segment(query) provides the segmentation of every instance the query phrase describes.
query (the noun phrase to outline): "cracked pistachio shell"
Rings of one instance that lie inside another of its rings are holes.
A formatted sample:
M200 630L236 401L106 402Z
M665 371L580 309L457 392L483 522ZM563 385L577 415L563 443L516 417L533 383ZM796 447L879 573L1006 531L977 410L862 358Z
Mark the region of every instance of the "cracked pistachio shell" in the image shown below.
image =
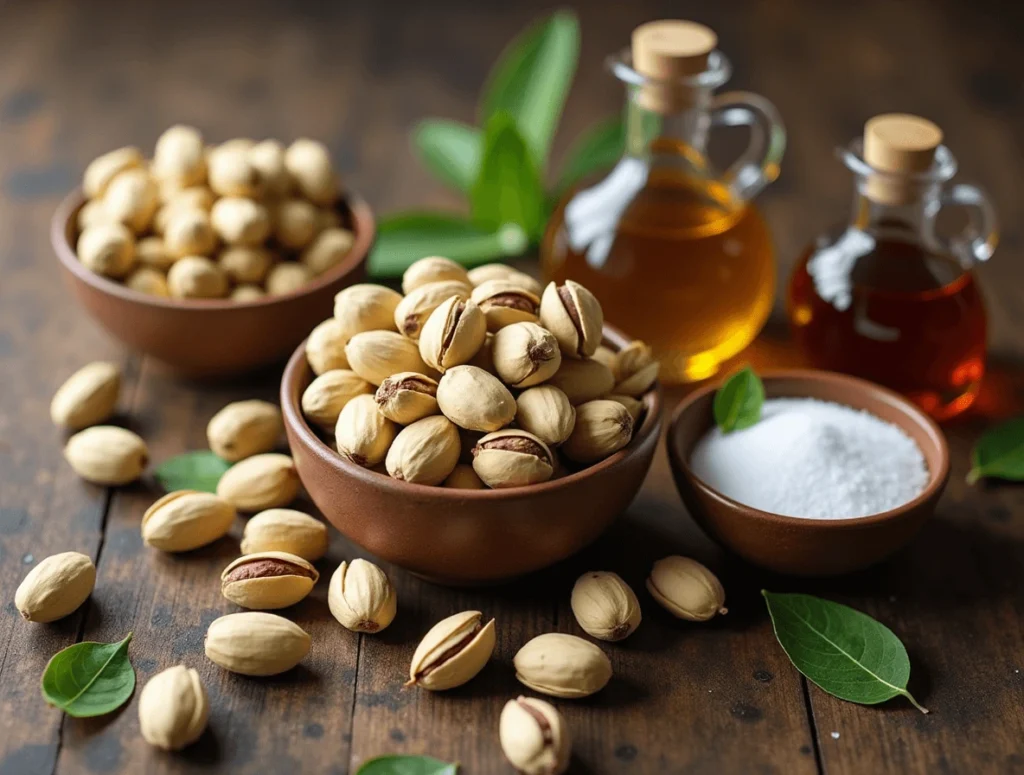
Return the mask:
M691 621L706 621L718 614L725 614L725 591L716 576L702 564L692 559L676 555L664 558L654 563L646 585L653 598L674 616Z
M581 628L594 638L607 641L619 641L629 636L640 624L641 614L639 603L635 593L621 577L611 572L588 572L579 577L574 586L571 596L571 608Z
M561 448L567 457L577 462L587 464L596 462L605 458L626 446L631 441L633 430L633 419L624 405L614 401L599 399L576 406L576 421L572 432Z
M114 278L122 278L129 274L136 264L134 237L128 228L117 222L106 220L89 226L81 232L76 245L76 252L81 263L94 273Z
M560 368L547 382L563 391L574 406L597 399L610 393L614 385L614 377L611 369L596 360L586 359L563 358Z
M357 632L375 633L385 629L395 618L397 607L397 597L394 589L386 574L377 566L363 559L355 559L350 563L342 562L331 578L328 594L328 602L332 615L347 629Z
M83 179L83 191L88 199L94 199L102 196L111 182L119 173L131 169L141 168L144 164L144 158L139 148L129 146L111 151L96 158L86 168Z
M535 637L524 645L513 659L517 679L526 686L540 693L563 698L578 698L588 696L604 688L612 676L611 663L602 650L592 643L576 636L559 633L549 633Z
M542 700L520 696L515 700L509 700L503 708L499 723L499 738L504 755L517 771L526 775L560 775L567 770L571 757L571 736L562 715L550 704Z
M488 331L495 332L508 325L518 322L537 322L540 306L540 298L513 280L504 279L488 280L473 289L471 300L480 307L486 318Z
M197 671L178 664L155 675L144 686L139 696L138 714L141 734L149 744L166 751L178 751L196 741L202 734L207 726L209 714L209 699Z
M603 333L603 311L598 301L587 289L568 279L564 285L558 286L553 282L548 285L543 294L540 307L540 321L556 338L564 355L573 358L584 358L592 356L601 344Z
M439 622L428 631L415 650L410 667L410 678L406 686L417 685L429 690L438 691L450 689L465 684L479 673L489 660L495 645L494 619L483 625L483 614L478 611L466 611L449 617Z
M512 422L516 411L516 403L511 393L497 378L478 367L463 365L449 369L438 382L437 399L442 413L463 429L489 432L495 431Z
M487 324L482 311L474 302L453 296L436 306L424 325L419 341L419 351L424 362L442 373L450 368L466 363L472 359L482 347L486 338Z
M437 256L421 258L409 266L403 274L402 283L403 294L409 295L422 286L443 281L453 281L466 286L468 291L470 284L467 270L457 263L447 258Z
M447 418L441 415L433 415L417 421L402 429L395 438L386 456L386 468L390 476L398 480L427 485L438 485L446 479L458 462L461 451L461 443L457 427Z
M473 450L473 469L484 483L494 489L531 485L549 480L553 472L553 459L549 448L537 437L521 429L507 429L488 434L479 440Z
M286 506L294 500L298 493L300 481L292 459L289 455L277 453L264 453L247 458L234 465L223 474L217 486L217 494L229 502L237 509L244 512L256 512L271 508Z
M633 420L635 428L639 422L644 410L644 405L643 401L632 396L615 394L609 394L603 398L622 404L626 408Z
M464 301L468 299L471 291L469 284L454 280L445 280L418 286L406 295L395 310L395 324L399 332L415 341L419 340L424 326L433 311L443 302L453 297Z
M245 525L242 536L241 549L243 554L273 551L286 552L300 557L310 562L315 562L326 554L329 541L327 527L322 521L300 511L288 509L268 509L253 516Z
M549 446L557 446L569 437L575 425L576 411L564 393L558 388L548 385L542 385L524 390L516 399L517 407L515 422L518 427L532 434Z
M343 324L335 318L330 318L317 325L310 334L306 342L305 348L307 359L311 368L316 375L320 375L328 371L336 369L348 369L349 365L345 350L348 339L344 331Z
M458 463L452 472L443 482L444 487L455 489L486 489L486 486L474 470L471 464L463 463Z
M310 636L296 624L281 616L268 613L251 611L225 615L212 622L207 631L205 642L205 653L209 659L220 667L239 674L254 676L267 676L280 674L295 667L308 653L311 643Z
M252 399L230 403L217 412L207 425L207 437L210 448L216 455L232 463L274 449L283 431L283 423L280 408L270 402Z
M396 424L379 412L375 398L372 394L358 395L347 403L339 416L335 431L336 448L342 457L362 467L371 468L384 461L397 432Z
M147 465L149 458L146 443L136 434L120 427L99 425L87 428L68 438L64 451L65 458L78 476L95 484L109 486L125 485L139 478Z
M513 387L524 388L539 384L556 373L562 360L558 342L548 330L535 323L523 322L506 326L495 333L492 348L492 357L495 370L502 381Z
M319 574L311 564L299 556L279 551L266 551L244 555L228 565L221 574L221 590L225 598L244 608L259 610L275 610L296 604L307 596L319 578Z
M491 280L503 280L508 281L534 294L539 298L543 290L543 286L535 279L529 275L504 264L491 263L479 266L469 270L468 277L470 284L475 287L479 286Z
M649 346L637 339L616 354L613 370L616 382L613 389L614 393L636 397L640 396L649 390L657 378L659 370L659 363L654 358Z
M141 524L141 535L146 544L163 551L172 552L188 551L207 545L227 534L236 516L236 510L229 502L211 493L188 490L170 492L152 504L144 513Z
M68 378L54 394L50 407L50 416L55 425L65 427L76 431L107 420L113 413L118 400L121 380L121 371L117 364L106 362L93 362L82 367Z
M395 311L403 296L393 290L376 284L356 284L342 290L334 298L334 315L341 325L342 334L348 339L360 332L380 330L389 331L396 331L395 320Z
M89 597L95 584L96 570L92 560L86 555L72 551L52 555L39 562L26 576L16 590L14 602L22 617L28 621L44 623L55 621L72 613Z
M408 425L425 417L436 414L440 411L436 399L437 381L424 375L413 372L404 372L387 377L376 390L375 399L379 412L387 418L401 425Z
M345 349L351 370L375 386L379 386L388 376L403 372L414 372L426 374L428 370L427 366L421 358L416 343L394 331L375 330L358 333L350 338Z
M301 398L301 406L304 416L310 421L328 431L333 430L344 407L351 399L359 395L373 393L375 388L354 372L346 369L339 369L326 372L315 378L304 391Z

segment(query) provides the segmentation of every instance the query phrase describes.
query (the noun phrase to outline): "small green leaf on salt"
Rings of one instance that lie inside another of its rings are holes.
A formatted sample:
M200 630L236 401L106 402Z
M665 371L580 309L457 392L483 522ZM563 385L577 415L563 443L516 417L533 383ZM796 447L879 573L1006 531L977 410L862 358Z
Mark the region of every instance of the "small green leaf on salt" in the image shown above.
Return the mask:
M750 427L760 420L762 407L765 397L763 383L750 366L745 367L731 376L715 393L713 404L713 413L716 424L725 433Z
M974 448L972 454L972 467L967 476L967 484L973 484L983 477L988 477L1016 481L1024 481L1024 417L1009 421L985 433Z

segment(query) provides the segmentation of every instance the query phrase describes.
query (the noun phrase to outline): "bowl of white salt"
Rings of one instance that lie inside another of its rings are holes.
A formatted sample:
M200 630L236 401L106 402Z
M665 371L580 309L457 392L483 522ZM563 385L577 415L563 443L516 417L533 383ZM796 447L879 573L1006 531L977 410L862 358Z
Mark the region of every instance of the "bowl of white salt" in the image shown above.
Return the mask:
M675 482L690 513L710 536L751 563L779 573L807 576L839 575L874 565L907 544L932 514L949 476L949 452L943 433L930 418L902 396L869 382L840 374L810 370L787 370L761 374L766 396L759 421L749 427L725 433L715 425L712 409L717 383L692 392L676 409L668 433L668 448Z

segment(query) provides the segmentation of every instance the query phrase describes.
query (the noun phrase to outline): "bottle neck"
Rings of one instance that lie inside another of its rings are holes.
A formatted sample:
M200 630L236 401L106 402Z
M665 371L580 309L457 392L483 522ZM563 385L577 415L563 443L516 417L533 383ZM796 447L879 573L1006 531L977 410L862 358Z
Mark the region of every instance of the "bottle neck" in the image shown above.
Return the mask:
M684 106L677 106L670 110L652 108L643 87L631 85L627 89L626 114L626 136L625 151L627 156L649 161L658 155L673 152L689 159L694 166L704 166L704 158L711 121L710 108L712 93L710 89L693 89Z
M867 179L859 174L856 178L850 224L851 228L879 237L931 245L935 240L935 217L940 205L940 186L932 184L914 191L896 201L888 201L870 193Z

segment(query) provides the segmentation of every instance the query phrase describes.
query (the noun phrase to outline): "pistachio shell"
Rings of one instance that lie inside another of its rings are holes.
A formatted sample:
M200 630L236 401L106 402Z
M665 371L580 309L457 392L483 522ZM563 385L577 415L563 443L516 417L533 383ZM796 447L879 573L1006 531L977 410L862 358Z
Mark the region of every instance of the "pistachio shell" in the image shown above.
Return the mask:
M279 407L269 402L255 399L233 402L225 406L212 417L207 427L207 438L211 450L220 457L230 462L235 462L274 449L283 430L282 416Z
M587 359L563 358L561 365L557 372L546 383L557 387L563 391L574 406L597 399L608 394L614 386L614 376L608 367L596 360Z
M262 247L247 245L232 245L221 251L217 259L217 264L233 283L240 284L258 284L264 281L273 263L273 258L270 252Z
M371 284L356 284L342 290L335 296L334 307L334 315L341 325L343 334L347 340L359 332L381 330L396 331L395 320L395 311L402 298L397 292L383 286Z
M413 372L403 372L391 376L384 380L376 391L375 398L379 412L389 419L401 425L407 425L430 415L437 414L440 410L436 399L437 381L424 375Z
M458 428L447 418L439 414L419 420L401 430L395 438L387 454L386 467L389 475L396 479L420 484L437 485L445 480L458 462L461 450Z
M339 416L335 431L336 448L341 456L362 467L371 468L384 461L397 432L396 425L379 412L374 396L369 394L357 396L347 403Z
M16 590L14 602L22 617L28 621L45 623L55 621L68 615L80 607L90 595L95 584L96 570L92 560L86 555L72 551L52 555L39 562L26 576Z
M486 486L474 470L471 464L460 463L455 466L452 472L443 482L444 487L455 489L486 489Z
M167 298L170 294L165 274L151 267L144 266L136 268L124 281L125 286L138 292L154 296Z
M243 555L228 565L221 574L221 587L223 596L232 602L245 608L259 610L275 610L296 604L307 596L319 578L319 574L311 564L299 556L279 551L267 551Z
M568 634L550 633L535 637L523 646L513 659L517 679L526 686L540 693L558 697L575 698L588 696L605 687L612 675L612 668L608 657L596 646L588 641Z
M489 660L495 645L494 619L483 625L481 612L467 611L449 617L439 622L428 631L415 650L410 667L410 679L406 685L417 685L433 691L447 690L465 684L479 673Z
M488 432L497 430L510 423L515 416L516 404L512 394L497 378L477 367L462 365L449 369L438 382L437 399L442 413L462 428Z
M477 287L491 280L502 280L511 282L512 284L530 292L539 298L543 290L543 286L532 277L507 265L493 263L476 267L468 271L468 278L471 285Z
M314 204L298 198L290 198L280 201L273 209L273 235L276 242L288 250L295 251L304 249L314 240L319 229L319 210Z
M140 693L138 713L141 734L148 743L163 750L174 751L180 750L194 742L202 735L208 723L209 709L208 696L196 670L178 664L155 675L146 684Z
M409 266L403 274L402 283L403 294L409 295L419 288L428 284L444 281L454 281L467 286L467 298L470 282L466 269L455 262L443 257L435 256L420 259Z
M248 303L258 301L262 299L267 295L264 289L257 285L251 284L243 284L235 287L230 293L228 298L236 302Z
M583 358L592 356L601 344L603 333L603 312L598 301L585 287L568 279L564 285L558 286L552 281L545 290L540 305L540 322L556 337L564 355L573 358Z
M83 190L87 198L93 199L103 196L110 182L120 173L128 169L141 168L144 163L144 158L140 150L136 147L128 146L111 151L93 160L86 168L83 179Z
M616 382L613 392L630 396L639 396L648 391L657 378L659 370L659 363L654 358L649 346L640 341L636 340L616 354L613 370Z
M190 490L181 490L169 493L155 502L145 511L141 523L141 532L144 542L148 545L167 552L179 552L188 551L207 545L227 534L236 517L236 510L230 503L214 494Z
M289 552L310 562L316 562L326 554L328 547L328 534L327 527L322 521L302 512L289 509L268 509L253 516L244 527L241 544L241 550L243 554L271 551Z
M482 481L492 488L503 488L523 486L543 482L551 478L553 471L553 460L550 450L540 439L525 431L517 429L507 429L488 434L479 440L473 451L473 468Z
M169 294L175 298L221 298L227 295L229 288L229 280L224 271L215 263L206 257L198 255L186 255L177 260L170 268L167 279Z
M105 276L117 279L127 276L136 265L134 236L124 225L110 220L104 220L89 226L80 234L76 246L77 255L82 264L92 272Z
M241 612L220 617L209 625L205 641L205 654L212 662L229 671L249 676L268 676L282 673L296 666L308 653L311 642L309 635L297 625L281 616L262 612Z
M253 146L252 142L240 138L222 144L211 149L206 157L208 168L208 180L210 188L221 197L255 197L261 194L261 176L250 160L249 155Z
M72 430L79 430L106 420L113 414L119 397L121 377L120 367L116 364L107 362L93 362L84 366L69 377L55 393L50 406L50 416L55 425L66 427Z
M550 447L562 444L570 435L575 425L576 411L562 391L554 386L542 385L524 390L517 398L516 426L534 435Z
M603 398L622 404L626 408L633 420L634 424L634 428L638 425L644 410L644 404L642 400L627 395L609 394Z
M520 696L515 700L509 700L503 708L499 723L499 737L504 754L517 771L526 775L560 775L568 769L571 756L571 740L568 728L560 713L550 704L542 700Z
M473 358L484 344L487 325L483 313L473 302L453 296L437 306L426 321L419 342L419 351L423 361L438 371L444 372L448 369L466 363Z
M346 346L346 354L351 369L373 385L378 386L389 376L403 372L428 373L428 368L421 358L416 343L393 331L384 331L376 330L357 333L350 338Z
M294 261L283 261L276 264L270 269L265 282L267 294L271 296L282 296L296 292L313 280L313 275L305 265Z
M331 162L330 154L322 143L309 139L301 138L294 141L286 150L284 160L285 166L300 194L307 199L319 205L331 205L338 196L338 181Z
M291 456L277 453L265 453L250 457L236 464L223 474L217 486L217 494L242 512L256 512L271 508L286 506L294 500L298 493L300 481Z
M492 348L492 359L498 375L507 385L518 388L524 388L539 384L556 373L562 361L558 343L551 333L536 323L522 322L506 326L495 333Z
M384 572L374 564L362 559L355 559L350 563L342 562L331 578L328 594L328 602L332 615L347 629L358 632L374 633L384 629L394 620L397 608L397 598L394 588Z
M443 280L436 282L432 282L418 286L404 297L397 307L395 313L395 324L398 331L413 340L418 341L424 326L433 311L443 302L453 297L464 301L468 300L471 290L468 284L455 280Z
M606 400L595 400L576 406L576 421L572 432L561 448L565 455L576 462L588 464L601 460L626 446L632 438L633 420L627 409L618 402Z
M605 365L614 372L617 353L607 346L600 345L591 357L595 360Z
M317 325L310 334L306 342L305 348L307 359L313 371L317 376L334 369L348 369L349 365L345 350L348 338L345 334L342 322L333 317Z
M288 193L292 182L289 174L285 166L285 149L279 141L269 139L252 145L248 150L247 157L250 165L255 171L259 188L270 196L282 196Z
M480 307L486 318L488 331L495 332L507 325L518 322L537 322L540 304L539 297L512 280L504 279L488 280L474 289L470 299Z
M209 214L203 210L193 207L182 206L173 208L167 215L166 223L163 230L164 244L167 254L175 258L206 255L212 252L216 244L216 235L211 224Z
M145 232L148 228L159 205L157 186L145 169L134 168L121 172L110 181L103 199L105 214L113 220L122 223L137 234Z
M204 181L206 174L205 147L201 133L193 127L182 125L174 125L161 134L156 143L153 158L150 168L154 176L163 180L172 181L175 185L183 187L195 185Z
M303 252L300 257L301 263L310 270L313 276L319 276L329 271L342 263L353 247L355 240L355 235L347 229L336 227L329 227L323 229Z
M641 614L639 603L633 590L617 574L609 572L588 572L577 579L571 594L571 608L581 628L593 637L608 641L619 641L629 636L640 624Z
M341 412L346 404L357 395L370 394L374 392L373 387L354 372L346 369L338 369L326 372L314 379L304 391L301 398L301 406L304 416L311 422L329 431L334 429Z
M706 621L718 614L726 614L724 589L715 575L699 562L680 556L670 556L655 562L647 581L647 588L655 600L675 616L692 621Z
M77 475L97 485L116 486L127 484L139 478L147 465L149 458L147 446L139 436L125 429L113 426L93 426L77 433L68 440L64 450L64 456Z

